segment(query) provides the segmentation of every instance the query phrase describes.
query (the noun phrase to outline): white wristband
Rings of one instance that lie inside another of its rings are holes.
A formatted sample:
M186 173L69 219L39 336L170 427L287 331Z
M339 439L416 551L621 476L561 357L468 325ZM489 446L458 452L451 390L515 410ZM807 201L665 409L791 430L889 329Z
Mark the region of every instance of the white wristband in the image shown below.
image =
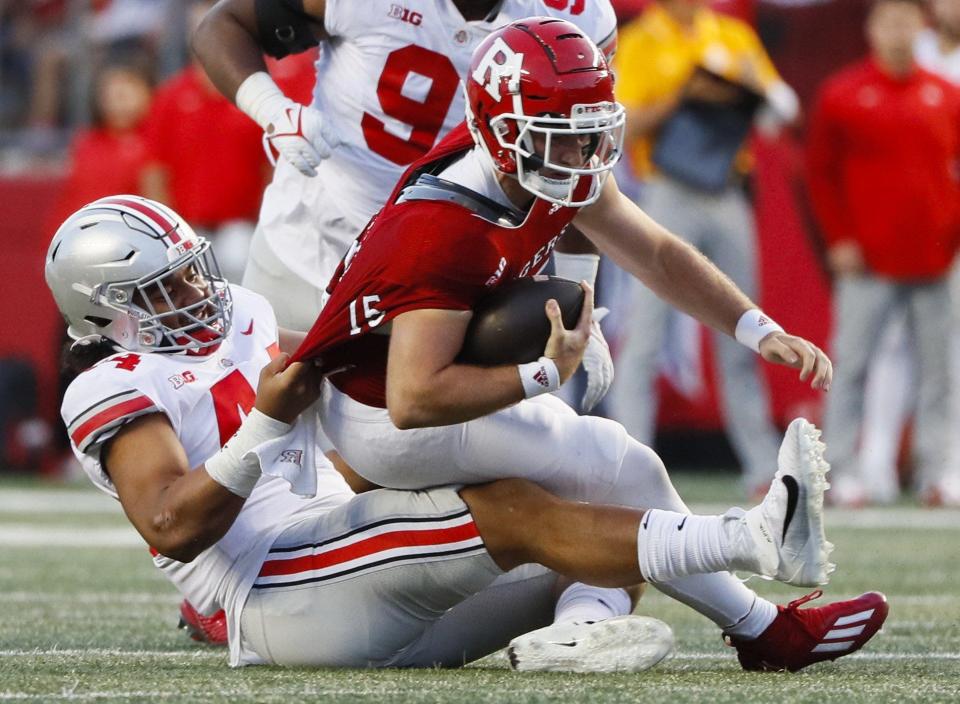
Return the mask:
M248 498L261 475L261 469L258 457L253 451L258 446L268 441L286 434L292 428L290 424L272 418L253 408L236 432L218 452L204 463L205 468L210 477L233 493L244 498Z
M252 74L245 79L238 88L235 99L236 106L253 119L263 130L267 130L275 116L286 106L294 103L291 99L284 95L268 73L261 71Z
M742 314L736 325L735 336L737 341L756 352L759 352L759 345L762 339L773 332L783 332L783 328L758 309L751 309Z
M572 254L554 251L554 271L557 276L577 282L584 280L591 286L595 285L600 259L599 255L593 254Z
M538 361L518 365L518 370L523 387L525 399L557 390L560 386L560 375L555 363L551 358L541 357Z

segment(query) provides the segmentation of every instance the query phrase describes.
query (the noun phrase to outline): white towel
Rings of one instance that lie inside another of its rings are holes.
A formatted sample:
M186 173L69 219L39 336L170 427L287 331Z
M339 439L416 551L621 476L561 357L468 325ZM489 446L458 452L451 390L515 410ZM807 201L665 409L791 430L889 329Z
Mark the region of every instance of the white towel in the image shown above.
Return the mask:
M258 445L251 450L258 458L264 475L281 478L288 482L292 493L305 498L313 498L317 494L317 472L336 471L332 463L317 445L317 427L318 417L315 407L311 407L301 415L286 434Z

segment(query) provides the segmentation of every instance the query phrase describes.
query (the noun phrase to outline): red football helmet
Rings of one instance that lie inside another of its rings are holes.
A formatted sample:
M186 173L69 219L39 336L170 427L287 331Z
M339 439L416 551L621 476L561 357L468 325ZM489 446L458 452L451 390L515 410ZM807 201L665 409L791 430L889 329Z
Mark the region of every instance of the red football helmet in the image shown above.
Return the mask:
M533 17L511 23L489 35L474 52L466 80L466 120L472 134L500 172L515 175L521 185L536 196L564 206L584 206L598 199L604 179L621 156L625 110L614 98L614 77L600 49L574 25L561 19ZM589 189L577 187L582 177L590 177Z

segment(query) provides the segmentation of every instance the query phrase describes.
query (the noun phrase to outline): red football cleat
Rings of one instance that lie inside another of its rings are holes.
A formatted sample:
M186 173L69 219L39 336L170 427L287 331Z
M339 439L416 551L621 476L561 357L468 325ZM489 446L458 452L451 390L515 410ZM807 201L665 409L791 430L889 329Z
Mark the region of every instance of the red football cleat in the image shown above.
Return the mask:
M823 660L832 660L858 650L881 628L887 616L889 607L885 596L878 592L869 592L851 600L837 602L816 608L798 609L801 605L822 595L821 589L794 601L787 606L778 606L778 615L771 625L755 640L746 640L726 635L729 644L737 648L740 663L744 670L773 671L796 671Z
M180 605L180 620L177 628L185 630L192 640L212 645L223 646L228 644L226 616L224 610L220 610L211 616L204 616L197 612L188 601L184 600Z

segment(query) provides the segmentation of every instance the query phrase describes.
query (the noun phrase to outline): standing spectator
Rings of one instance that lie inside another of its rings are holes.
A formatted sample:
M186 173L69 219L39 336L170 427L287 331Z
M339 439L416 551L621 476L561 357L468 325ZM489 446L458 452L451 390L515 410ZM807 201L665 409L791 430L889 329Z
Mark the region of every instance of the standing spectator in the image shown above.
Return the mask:
M633 166L646 179L641 204L650 215L700 248L752 298L757 291L755 232L752 211L744 193L742 176L735 163L758 110L767 126L796 116L797 104L793 91L780 79L754 31L744 22L712 11L704 0L658 0L622 31L618 56L618 97L628 109L628 137L632 142ZM762 490L769 481L776 465L777 435L770 418L768 394L759 377L755 356L728 336L714 336L719 365L724 417L731 442L743 467L745 487L751 494ZM657 407L654 384L668 313L668 304L643 287L635 285L611 398L613 415L641 442L652 443Z
M113 193L139 194L141 173L147 161L147 146L145 130L145 118L150 107L152 87L149 75L134 64L113 64L103 68L94 83L92 106L93 123L90 128L79 131L72 140L68 172L61 197L48 229L52 233L68 215L83 205Z
M932 0L931 4L934 26L920 33L915 48L915 53L918 63L925 68L943 77L955 85L960 86L960 0ZM951 380L952 385L950 418L955 429L960 421L960 395L957 391L960 380L960 263L955 260L950 277L952 316ZM936 491L926 498L930 503L956 506L960 505L960 434L952 433L948 453L948 473L939 484Z
M143 194L174 208L210 238L226 277L240 279L268 173L259 128L217 91L196 60L159 88L151 112L149 126L150 160L143 176ZM189 10L188 29L191 34L213 2L203 0L193 3Z
M899 494L898 460L903 428L916 403L915 365L916 357L909 335L905 312L901 312L887 325L869 371L865 393L863 431L859 454L861 481L842 481L837 486L832 500L845 506L892 502ZM914 46L915 59L919 65L955 84L960 84L960 0L933 0L929 3L934 25L920 32ZM960 319L957 303L960 298L960 269L955 268L951 285L953 309L953 343L951 385L954 389L960 376ZM922 499L927 503L960 505L960 475L945 479ZM948 449L948 467L960 468L960 437L952 433ZM952 392L950 419L960 419L960 397Z
M954 170L960 153L960 93L949 82L915 65L913 47L924 21L921 0L876 0L865 22L871 57L836 74L824 85L811 121L808 148L808 177L813 206L826 237L828 264L835 277L833 350L838 368L832 393L827 398L825 429L836 474L837 496L846 502L863 479L856 446L862 431L865 376L886 323L900 311L904 311L919 361L915 443L918 487L924 497L936 493L943 474L947 440L949 313L947 274L956 249L960 192Z

